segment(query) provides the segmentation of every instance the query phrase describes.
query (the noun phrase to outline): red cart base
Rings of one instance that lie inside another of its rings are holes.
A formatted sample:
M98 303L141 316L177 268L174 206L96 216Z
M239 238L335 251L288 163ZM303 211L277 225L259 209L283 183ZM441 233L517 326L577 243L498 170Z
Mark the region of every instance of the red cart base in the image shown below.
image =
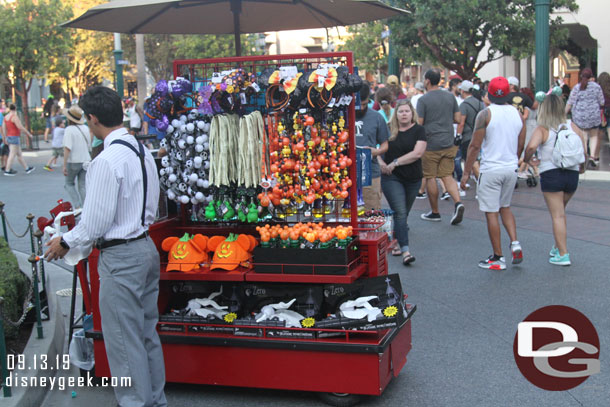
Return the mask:
M406 357L411 348L411 321L409 317L401 327L385 330L365 340L293 340L289 341L264 339L161 334L166 370L166 381L171 382L308 391L351 394L381 395L393 376L397 376L406 362ZM86 335L94 338L94 344L97 376L110 376L102 334L98 332L90 332Z

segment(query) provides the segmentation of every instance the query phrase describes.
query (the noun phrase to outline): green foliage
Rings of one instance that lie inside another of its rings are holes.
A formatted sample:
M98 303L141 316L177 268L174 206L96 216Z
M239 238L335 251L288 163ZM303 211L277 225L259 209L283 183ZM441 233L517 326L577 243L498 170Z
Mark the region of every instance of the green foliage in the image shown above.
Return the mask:
M70 51L71 39L67 30L57 25L68 20L72 15L71 10L63 4L62 0L20 0L13 2L2 2L0 6L0 36L2 43L2 52L0 52L0 72L12 75L18 85L16 91L23 99L23 103L27 107L27 91L31 86L33 77L39 74L43 75L51 68L54 59L63 58ZM29 124L29 117L26 110L25 121L27 127Z
M105 78L112 81L113 77L112 70L114 66L112 57L113 43L113 34L88 30L74 29L68 29L71 45L67 54L60 56L56 55L51 57L51 65L47 74L49 82L59 82L72 97L81 94L89 87L101 84ZM63 3L73 11L75 16L79 16L90 8L106 2L102 0L64 0Z
M511 55L517 59L532 54L534 50L535 20L535 2L531 0L392 0L393 5L407 10L411 14L393 18L389 23L393 38L406 49L413 59L436 61L445 67L454 71L464 78L471 78L486 64L505 55ZM565 29L560 29L561 19L557 17L551 21L551 46L557 46L567 38ZM573 11L577 9L576 0L551 0L550 13L564 7Z
M30 125L30 129L33 134L43 134L46 127L45 119L41 116L41 112L35 108L29 109Z
M180 59L211 58L235 56L234 35L199 35L155 34L144 34L144 43L146 64L150 73L156 81L173 78L173 60ZM135 37L131 35L122 35L122 42L125 58L134 64L136 60L135 49ZM249 36L241 35L242 55L252 55L252 44Z
M70 50L71 41L68 31L57 26L71 18L72 14L70 9L64 5L61 0L20 0L12 3L2 2L0 9L0 37L2 41L3 51L0 55L0 69L4 72L12 72L15 77L29 81L35 74L44 74L52 63L51 59L64 57Z
M354 65L371 72L382 71L387 71L387 52L386 45L380 36L384 30L384 24L380 22L370 22L347 27L347 32L352 36L346 40L345 44L339 47L339 51L352 51L354 54Z
M17 321L21 316L23 311L23 306L29 286L29 280L19 269L17 260L4 238L0 238L0 297L4 297L3 313L7 318L13 321ZM9 324L4 323L4 330L7 338L15 337L18 333L18 329Z

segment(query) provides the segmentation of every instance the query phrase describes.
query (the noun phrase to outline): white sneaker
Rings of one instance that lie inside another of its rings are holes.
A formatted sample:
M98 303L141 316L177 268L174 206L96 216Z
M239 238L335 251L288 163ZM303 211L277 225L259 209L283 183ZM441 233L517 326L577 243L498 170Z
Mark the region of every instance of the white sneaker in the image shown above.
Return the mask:
M466 196L466 192L460 188L459 189L459 195L460 197L464 197ZM466 187L469 187L467 183Z
M522 248L519 242L517 241L513 241L515 242L511 242L510 249L511 249L512 257L512 264L518 264L522 262L523 260L523 255Z

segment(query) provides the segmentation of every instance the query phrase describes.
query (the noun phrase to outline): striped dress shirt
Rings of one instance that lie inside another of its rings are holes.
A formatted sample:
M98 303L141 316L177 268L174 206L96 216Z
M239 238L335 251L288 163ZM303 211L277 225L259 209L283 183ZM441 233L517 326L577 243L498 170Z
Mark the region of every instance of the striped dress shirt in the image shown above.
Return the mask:
M145 221L143 226L141 220L143 201L143 180L140 159L132 150L121 144L110 145L114 140L121 139L127 141L139 151L138 141L123 128L110 133L104 140L104 150L91 163L88 169L86 179L86 189L87 193L80 222L75 228L63 235L65 241L71 247L89 245L99 238L104 238L105 240L134 238L146 231L155 218L158 206L160 188L156 165L150 151L145 148L145 164L148 180L146 202Z

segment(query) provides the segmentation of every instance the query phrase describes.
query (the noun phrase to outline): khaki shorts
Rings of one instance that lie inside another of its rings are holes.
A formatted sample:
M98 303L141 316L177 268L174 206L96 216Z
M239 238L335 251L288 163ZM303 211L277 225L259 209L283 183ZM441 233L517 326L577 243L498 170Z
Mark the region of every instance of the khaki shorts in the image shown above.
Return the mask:
M441 178L449 176L452 176L454 169L454 161L458 148L457 146L453 146L446 149L434 151L426 151L422 158L423 178Z
M363 187L363 191L362 192L366 210L374 210L372 209L381 210L381 176L376 178L372 178L372 185Z

